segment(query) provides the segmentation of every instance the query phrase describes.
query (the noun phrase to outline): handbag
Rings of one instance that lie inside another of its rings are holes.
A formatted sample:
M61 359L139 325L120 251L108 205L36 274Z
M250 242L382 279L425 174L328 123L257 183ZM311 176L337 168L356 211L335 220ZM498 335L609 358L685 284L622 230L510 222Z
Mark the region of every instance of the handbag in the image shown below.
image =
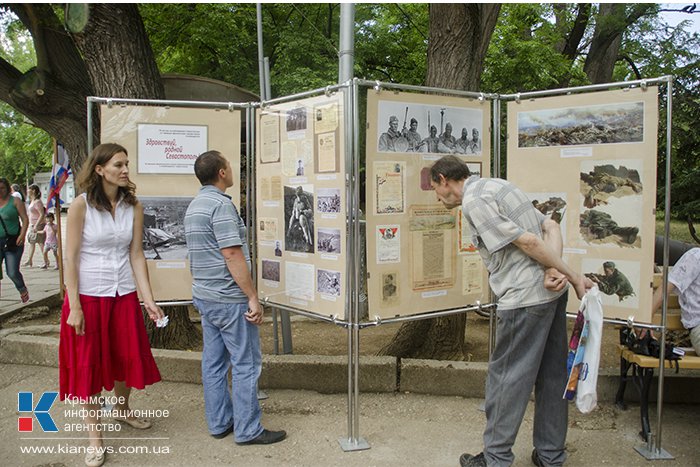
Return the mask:
M18 234L10 235L5 223L0 215L0 223L2 223L3 228L6 234L4 242L1 246L3 251L14 252L17 248L17 244Z

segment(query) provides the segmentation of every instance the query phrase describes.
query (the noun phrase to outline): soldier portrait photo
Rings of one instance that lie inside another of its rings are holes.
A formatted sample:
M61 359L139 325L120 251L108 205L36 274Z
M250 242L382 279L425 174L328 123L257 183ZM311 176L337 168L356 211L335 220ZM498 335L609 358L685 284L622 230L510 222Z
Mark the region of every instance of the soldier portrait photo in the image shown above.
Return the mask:
M380 100L376 119L377 131L377 148L378 152L462 154L481 154L481 142L478 136L483 125L483 112L479 109L452 107ZM458 139L454 134L460 130L465 137L461 147L458 147ZM476 143L473 139L476 134Z

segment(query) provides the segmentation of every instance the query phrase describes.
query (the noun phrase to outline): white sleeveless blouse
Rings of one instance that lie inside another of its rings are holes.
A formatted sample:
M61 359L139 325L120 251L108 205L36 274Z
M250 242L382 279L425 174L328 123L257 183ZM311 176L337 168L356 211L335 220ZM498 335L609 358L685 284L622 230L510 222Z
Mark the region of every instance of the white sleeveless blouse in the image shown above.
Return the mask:
M105 297L122 296L135 291L136 287L130 262L129 250L133 235L133 224L134 208L120 200L117 204L114 219L108 211L100 211L88 204L85 193L83 193L86 203L86 210L82 235L79 269L79 293L84 295ZM136 240L141 242L141 237Z

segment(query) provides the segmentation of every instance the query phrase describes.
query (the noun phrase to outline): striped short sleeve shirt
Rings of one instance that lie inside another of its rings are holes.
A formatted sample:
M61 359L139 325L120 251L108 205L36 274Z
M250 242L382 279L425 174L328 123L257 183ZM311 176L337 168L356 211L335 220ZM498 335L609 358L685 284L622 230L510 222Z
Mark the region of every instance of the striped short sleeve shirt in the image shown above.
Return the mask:
M507 180L471 177L465 181L462 205L462 212L470 227L473 235L472 242L476 245L489 272L489 284L498 298L499 309L514 309L551 302L560 296L565 291L551 292L544 288L544 268L511 242L528 231L542 238L541 225L545 217L534 208L531 202L523 192Z
M184 220L188 257L193 280L192 291L193 297L204 300L228 303L245 303L249 300L234 280L226 265L221 249L241 245L249 271L251 267L249 250L246 239L246 227L232 202L231 197L212 185L201 186L199 193L189 205Z

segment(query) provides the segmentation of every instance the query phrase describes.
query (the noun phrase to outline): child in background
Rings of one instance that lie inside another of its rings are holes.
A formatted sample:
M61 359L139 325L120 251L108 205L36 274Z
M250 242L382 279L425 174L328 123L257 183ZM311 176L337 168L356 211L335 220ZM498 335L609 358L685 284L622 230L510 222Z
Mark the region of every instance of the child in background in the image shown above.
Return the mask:
M55 260L55 265L53 269L56 270L59 268L58 263L57 248L58 248L56 231L57 227L54 223L54 213L46 213L46 224L43 231L46 239L45 241L43 253L44 260L44 264L40 269L47 269L49 266L48 252L52 250Z

